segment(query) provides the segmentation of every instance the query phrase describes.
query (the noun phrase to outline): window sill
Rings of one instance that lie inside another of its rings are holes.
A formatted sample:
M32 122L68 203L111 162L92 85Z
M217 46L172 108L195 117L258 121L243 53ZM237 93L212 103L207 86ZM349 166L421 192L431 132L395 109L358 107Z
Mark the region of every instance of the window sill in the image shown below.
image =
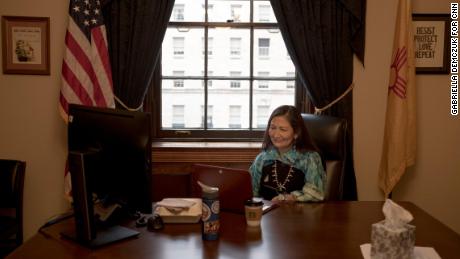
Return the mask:
M174 162L179 163L183 162L190 163L251 163L254 159L261 149L261 142L167 142L160 141L152 143L152 159L153 163L169 163Z

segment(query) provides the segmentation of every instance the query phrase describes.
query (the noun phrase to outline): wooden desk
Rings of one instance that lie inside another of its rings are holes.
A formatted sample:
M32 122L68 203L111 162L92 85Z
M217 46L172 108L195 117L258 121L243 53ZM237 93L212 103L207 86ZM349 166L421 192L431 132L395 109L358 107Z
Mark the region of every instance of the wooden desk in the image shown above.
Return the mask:
M59 231L67 227L72 221L59 223L47 230L51 237L46 237L40 233L36 235L7 257L8 259L21 258L172 258L337 258L362 258L359 245L370 242L371 224L384 219L381 210L383 202L338 202L318 204L294 204L278 208L263 216L261 230L246 227L244 216L230 213L221 213L221 233L219 241L201 241L200 224L168 224L161 232L149 232L144 228L139 229L142 234L137 238L126 240L93 250L88 249L70 241L60 238ZM416 226L416 246L432 246L442 258L457 258L460 251L460 235L456 233L410 202L398 202L412 213L415 219L412 223Z

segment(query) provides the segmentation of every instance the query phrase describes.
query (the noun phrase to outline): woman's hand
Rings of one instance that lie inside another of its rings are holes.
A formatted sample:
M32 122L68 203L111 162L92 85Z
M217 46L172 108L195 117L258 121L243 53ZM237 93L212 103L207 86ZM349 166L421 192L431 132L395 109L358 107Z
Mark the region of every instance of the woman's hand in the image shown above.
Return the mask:
M296 200L294 195L290 194L279 194L279 195L274 197L271 201L276 203L291 202L295 202Z

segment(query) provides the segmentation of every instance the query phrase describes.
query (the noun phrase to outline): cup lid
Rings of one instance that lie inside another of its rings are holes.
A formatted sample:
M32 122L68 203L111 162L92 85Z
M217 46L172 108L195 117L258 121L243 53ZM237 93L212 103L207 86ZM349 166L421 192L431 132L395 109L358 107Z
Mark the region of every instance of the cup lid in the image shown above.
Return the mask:
M245 203L246 206L262 206L263 204L262 200L259 198L251 198L253 199L246 200Z

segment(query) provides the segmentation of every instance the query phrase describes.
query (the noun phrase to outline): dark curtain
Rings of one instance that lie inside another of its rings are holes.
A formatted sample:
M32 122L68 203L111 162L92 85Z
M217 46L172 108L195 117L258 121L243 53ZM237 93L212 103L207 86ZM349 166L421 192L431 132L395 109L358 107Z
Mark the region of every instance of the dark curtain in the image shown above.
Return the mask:
M161 45L174 4L174 0L112 0L105 3L103 11L104 17L106 24L110 58L111 62L114 93L126 106L133 109L141 106L152 79L154 70L160 55ZM117 109L120 105L117 101Z
M353 54L354 52L363 63L364 57L364 40L365 0L270 0L280 27L281 32L289 53L296 68L300 83L305 86L308 98L315 107L322 108L341 96L348 88L353 80ZM352 151L353 136L352 105L352 94L350 93L323 113L324 114L345 118L348 122L348 138L349 146L344 183L344 200L357 200L357 194Z

